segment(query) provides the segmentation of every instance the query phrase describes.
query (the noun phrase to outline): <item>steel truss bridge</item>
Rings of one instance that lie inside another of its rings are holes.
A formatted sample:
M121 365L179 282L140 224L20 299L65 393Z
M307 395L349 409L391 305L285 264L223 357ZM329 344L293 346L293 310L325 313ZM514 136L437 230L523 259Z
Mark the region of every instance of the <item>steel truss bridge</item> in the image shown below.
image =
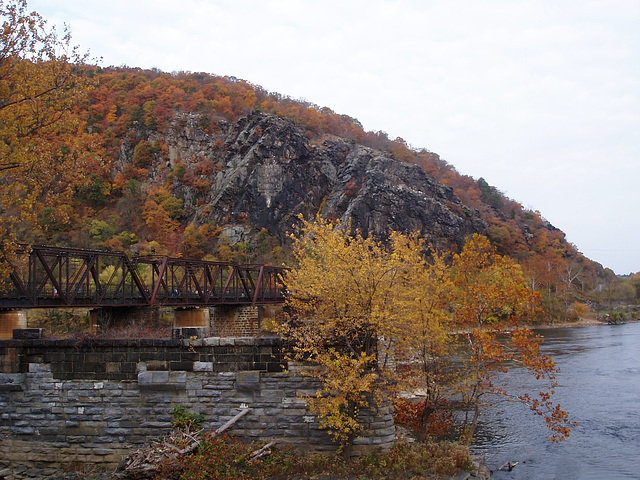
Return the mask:
M22 246L18 251L15 259L11 261L12 270L4 289L0 290L0 309L57 308L84 307L128 307L161 306L184 307L279 303L284 302L283 268L264 265L242 265L157 256L128 258L124 252L116 252L45 246Z

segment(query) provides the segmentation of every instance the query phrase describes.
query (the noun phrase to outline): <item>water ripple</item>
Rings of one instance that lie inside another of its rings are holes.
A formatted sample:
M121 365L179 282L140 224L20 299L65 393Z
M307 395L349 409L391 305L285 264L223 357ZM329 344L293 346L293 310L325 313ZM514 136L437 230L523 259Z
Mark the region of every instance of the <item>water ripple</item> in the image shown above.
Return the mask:
M544 440L547 432L539 418L532 416L520 405L503 401L487 412L477 434L478 444L473 451L485 457L488 467L494 470L506 462L522 462L511 472L494 472L494 480L509 479L523 480L550 479L636 479L640 477L640 414L638 400L640 396L640 360L637 353L640 342L640 323L618 326L597 326L544 330L539 332L544 336L543 353L552 355L560 369L557 397L561 404L580 425L574 429L570 438L564 442L553 444ZM502 379L516 389L531 387L531 377L513 368Z

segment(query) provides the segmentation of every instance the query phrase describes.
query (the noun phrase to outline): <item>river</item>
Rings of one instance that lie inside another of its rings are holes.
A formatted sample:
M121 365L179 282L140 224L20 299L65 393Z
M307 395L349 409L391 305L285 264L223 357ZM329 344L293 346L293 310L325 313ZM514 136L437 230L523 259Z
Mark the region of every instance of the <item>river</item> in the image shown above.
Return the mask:
M484 458L494 480L511 479L527 480L542 479L584 479L611 480L640 478L640 322L621 325L600 325L568 328L546 329L537 331L544 337L543 352L552 356L560 370L556 398L562 406L579 425L573 428L570 438L557 444L544 440L548 433L542 418L534 416L522 405L501 399L485 412L474 449L477 456ZM509 385L520 387L532 384L531 376L520 369L512 369L503 376ZM510 471L494 471L507 462L520 462Z

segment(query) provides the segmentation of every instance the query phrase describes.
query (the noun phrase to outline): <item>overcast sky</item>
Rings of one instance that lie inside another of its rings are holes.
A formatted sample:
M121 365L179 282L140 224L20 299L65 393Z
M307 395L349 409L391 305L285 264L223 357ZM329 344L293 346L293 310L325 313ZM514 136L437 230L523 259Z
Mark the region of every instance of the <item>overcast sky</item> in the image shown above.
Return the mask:
M620 274L640 271L640 3L636 0L443 0L30 0L28 6L42 14L53 25L69 24L74 43L101 59L101 66L118 65L234 76L279 93L318 104L360 120L366 130L385 131L392 138L401 137L414 147L433 150L463 174L481 177L513 199L536 211L564 232L583 254Z

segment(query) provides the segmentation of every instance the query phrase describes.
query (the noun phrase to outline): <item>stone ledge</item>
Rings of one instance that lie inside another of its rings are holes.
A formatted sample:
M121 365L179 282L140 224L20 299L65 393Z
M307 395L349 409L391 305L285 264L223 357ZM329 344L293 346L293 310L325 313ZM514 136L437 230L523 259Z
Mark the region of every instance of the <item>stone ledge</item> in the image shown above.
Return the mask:
M138 385L140 389L155 390L161 390L165 389L170 390L186 390L187 373L184 371L141 371L138 375Z
M26 374L10 374L0 373L0 391L24 391L24 384L26 380Z
M28 372L31 373L50 373L51 371L51 364L43 363L29 363L28 366Z
M22 329L13 329L13 340L29 340L40 339L43 335L44 329L40 328L26 328Z
M213 372L213 362L204 362L196 361L194 362L193 363L193 371L196 372Z
M172 327L172 339L187 339L202 338L206 336L207 330L205 327Z

